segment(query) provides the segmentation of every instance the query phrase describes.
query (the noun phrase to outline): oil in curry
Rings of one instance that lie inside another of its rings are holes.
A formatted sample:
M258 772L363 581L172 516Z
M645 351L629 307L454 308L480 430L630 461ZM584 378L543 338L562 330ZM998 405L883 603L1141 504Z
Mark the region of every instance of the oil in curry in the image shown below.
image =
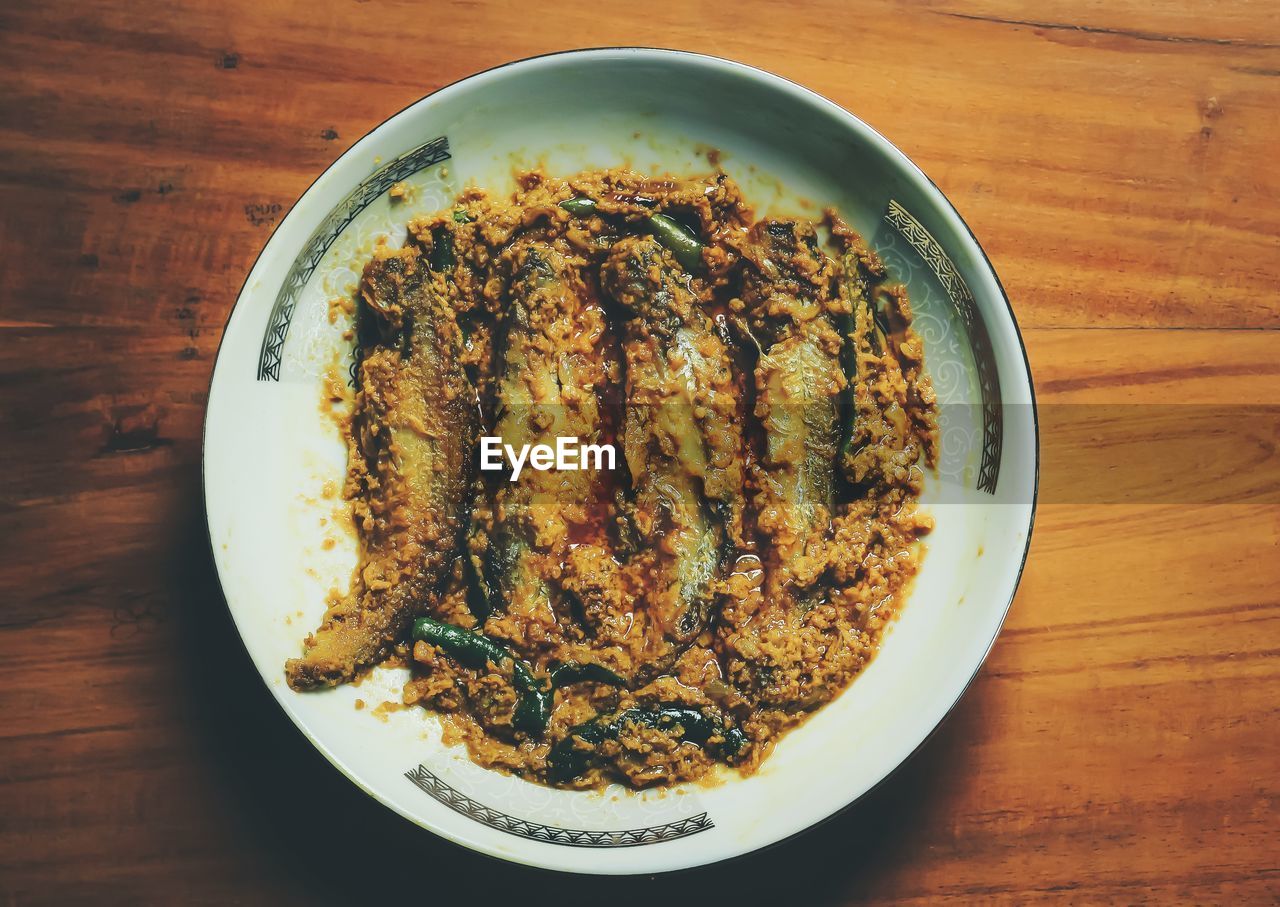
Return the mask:
M614 781L638 788L701 779L720 763L749 774L765 760L780 737L842 691L868 663L909 590L932 522L917 506L926 473L936 459L935 404L906 292L857 233L832 210L820 221L756 216L727 174L676 178L609 169L562 179L525 172L510 199L468 189L446 212L411 222L403 249L380 248L365 267L357 298L358 379L348 438L347 498L353 503L362 556L349 593L333 605L285 674L297 691L341 684L392 658L412 666L403 703L435 711L478 764L556 786L593 789ZM488 434L516 446L570 437L620 452L613 470L523 470L518 477L478 470L478 439Z

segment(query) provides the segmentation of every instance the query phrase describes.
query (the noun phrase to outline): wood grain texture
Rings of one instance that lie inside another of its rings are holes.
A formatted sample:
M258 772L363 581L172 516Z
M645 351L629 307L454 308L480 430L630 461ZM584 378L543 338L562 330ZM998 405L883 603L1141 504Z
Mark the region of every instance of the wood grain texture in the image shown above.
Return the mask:
M9 903L320 903L378 898L451 903L482 887L495 902L656 904L710 898L731 903L999 902L1273 902L1280 897L1280 657L1280 530L1275 421L1224 434L1161 408L1186 403L1198 420L1222 408L1280 405L1280 28L1270 4L1082 0L812 3L789 9L767 1L538 5L491 0L422 3L7 0L0 8L0 715L0 891ZM990 253L1019 313L1045 413L1045 496L1022 588L989 663L940 733L884 787L826 826L742 863L620 885L508 867L447 845L393 816L339 776L280 716L243 653L222 602L205 544L199 482L200 425L219 332L245 274L274 224L318 173L368 129L426 92L490 65L572 45L665 45L733 57L806 84L860 115L911 155L954 200ZM1146 451L1155 485L1112 468ZM1143 417L1088 421L1089 407L1139 407ZM350 829L349 840L311 840L320 827Z

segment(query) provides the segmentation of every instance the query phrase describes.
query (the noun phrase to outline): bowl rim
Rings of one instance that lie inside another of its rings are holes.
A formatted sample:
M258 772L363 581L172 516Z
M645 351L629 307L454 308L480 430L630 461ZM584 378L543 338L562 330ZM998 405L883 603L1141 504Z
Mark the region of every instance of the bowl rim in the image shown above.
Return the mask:
M628 876L687 872L708 866L734 862L779 846L832 821L885 785L932 740L969 690L992 651L1010 611L1027 564L1037 514L1040 485L1041 436L1034 382L1025 343L1009 296L985 249L951 200L923 169L886 137L855 114L816 91L769 70L724 57L688 50L640 45L601 45L560 50L519 58L470 73L417 98L374 125L329 164L300 193L260 247L224 320L210 375L201 432L201 501L206 541L226 610L242 649L267 694L288 717L295 730L326 758L345 778L389 810L440 839L491 858L549 872ZM1008 597L994 630L972 672L934 726L906 756L862 792L806 826L758 846L704 860L643 868L618 867L602 862L570 869L547 865L518 851L499 852L476 839L425 823L365 785L358 775L324 745L279 697L256 666L230 606L210 522L208 506L209 412L227 331L266 252L306 198L326 176L348 160L363 153L375 135L392 122L432 98L502 70L560 58L586 59L619 52L638 57L651 56L658 60L682 58L699 65L710 65L790 91L841 119L925 188L928 196L964 230L996 287L1021 357L1031 409L1032 493L1027 520L1026 539Z

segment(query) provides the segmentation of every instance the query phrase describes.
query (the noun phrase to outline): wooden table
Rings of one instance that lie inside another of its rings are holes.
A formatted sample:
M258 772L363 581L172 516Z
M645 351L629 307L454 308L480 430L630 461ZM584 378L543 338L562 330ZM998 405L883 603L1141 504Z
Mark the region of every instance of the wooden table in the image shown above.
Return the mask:
M1275 407L1280 401L1280 24L1266 3L961 0L849 5L819 0L793 12L772 1L540 5L510 2L375 3L9 0L0 7L0 390L0 887L10 902L303 903L363 898L446 904L483 890L485 903L634 903L849 903L862 900L1273 901L1280 896L1280 553ZM857 113L915 158L956 203L992 256L1021 320L1045 417L1043 503L1023 584L993 655L947 725L890 783L825 827L736 865L620 885L505 866L441 842L364 798L290 727L253 673L222 603L204 538L200 484L200 425L220 330L247 270L276 222L316 175L367 130L420 95L487 66L572 45L668 45L736 58L804 83ZM1110 475L1126 450L1164 476L1158 492L1113 495ZM1133 406L1133 423L1096 430L1072 415L1115 404ZM1205 465L1167 459L1164 444L1212 439ZM1251 407L1261 428L1222 427L1214 406ZM314 839L317 828L349 829L349 841ZM1170 419L1165 403L1202 404Z

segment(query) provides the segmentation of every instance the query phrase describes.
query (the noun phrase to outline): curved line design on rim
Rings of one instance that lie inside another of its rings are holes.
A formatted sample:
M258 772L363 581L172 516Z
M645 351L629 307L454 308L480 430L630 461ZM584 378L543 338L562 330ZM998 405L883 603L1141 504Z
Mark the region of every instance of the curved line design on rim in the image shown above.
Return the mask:
M257 371L257 380L279 381L283 350L298 298L324 255L349 224L373 201L398 182L426 168L451 158L447 136L441 136L411 150L378 169L332 209L313 233L290 267L272 308L262 342Z
M974 356L981 398L983 429L982 457L977 478L977 489L992 495L996 494L1003 443L1003 408L1001 404L1000 382L989 333L970 289L947 253L930 232L898 201L891 199L884 217L885 221L903 237L935 274L966 327Z
M636 847L684 838L716 827L706 812L657 826L617 831L594 831L550 826L518 818L479 803L451 786L421 764L404 776L426 793L447 807L489 827L517 836L545 843L586 848Z

